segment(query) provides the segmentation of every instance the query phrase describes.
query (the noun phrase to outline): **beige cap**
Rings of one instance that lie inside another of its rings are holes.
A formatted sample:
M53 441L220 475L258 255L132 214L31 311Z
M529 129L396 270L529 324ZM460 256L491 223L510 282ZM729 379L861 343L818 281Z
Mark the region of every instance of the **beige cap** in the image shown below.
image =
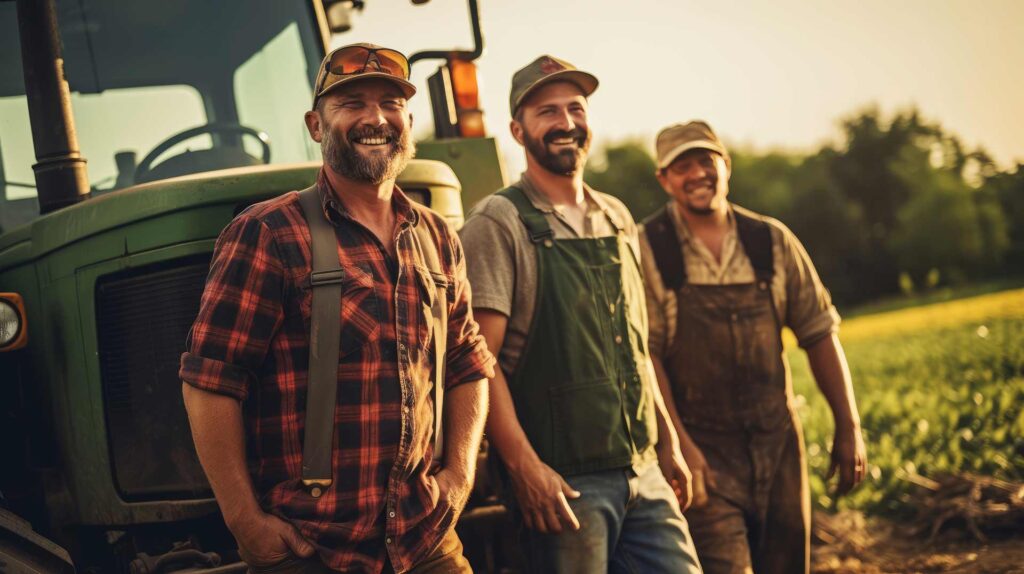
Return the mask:
M598 79L592 74L579 70L568 62L549 55L543 55L518 71L513 76L510 93L510 110L513 117L519 107L531 92L548 83L555 81L568 81L577 85L583 92L584 96L589 97L598 87Z
M388 80L397 85L406 99L411 98L416 92L416 88L409 80L409 64L406 56L399 51L368 43L359 43L340 47L332 51L322 60L314 88L313 108L315 109L317 100L326 93L342 85L353 81L377 78ZM355 62L351 72L335 73L330 65L334 59L343 71L346 64Z
M656 148L658 168L663 169L667 167L678 157L682 154L693 149L705 149L716 152L723 156L727 163L730 164L730 157L725 147L711 128L706 122L696 120L683 124L675 124L661 130L658 134L656 140Z

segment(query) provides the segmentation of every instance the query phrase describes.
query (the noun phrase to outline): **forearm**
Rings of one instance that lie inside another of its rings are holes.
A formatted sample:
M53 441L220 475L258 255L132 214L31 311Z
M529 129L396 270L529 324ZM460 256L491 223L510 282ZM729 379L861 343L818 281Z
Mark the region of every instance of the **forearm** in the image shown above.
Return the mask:
M860 419L855 400L851 377L843 349L835 333L817 342L807 349L808 360L816 382L831 408L837 430L855 430L860 428Z
M475 474L476 464L485 422L487 417L488 397L488 387L486 379L462 384L449 391L445 399L444 414L444 444L445 448L444 461L444 468L454 471L471 479Z
M661 359L652 355L651 361L658 384L660 394L663 398L663 403L669 420L678 438L681 443L692 442L683 424L679 415L670 381Z
M230 528L261 510L255 496L245 457L245 444L241 404L234 398L201 390L183 382L183 397L199 459L208 479L226 522Z
M519 422L505 376L501 369L496 369L496 376L489 381L490 391L490 413L488 417L486 428L490 443L494 446L505 465L514 472L524 464L540 460L528 439L525 432Z
M651 371L652 382L650 391L653 395L657 420L658 436L658 446L669 446L674 449L679 449L679 437L669 410L664 398L664 393L661 389L662 385L660 378L657 374L657 367L653 366L656 359L652 358L648 367ZM666 390L671 393L671 388Z

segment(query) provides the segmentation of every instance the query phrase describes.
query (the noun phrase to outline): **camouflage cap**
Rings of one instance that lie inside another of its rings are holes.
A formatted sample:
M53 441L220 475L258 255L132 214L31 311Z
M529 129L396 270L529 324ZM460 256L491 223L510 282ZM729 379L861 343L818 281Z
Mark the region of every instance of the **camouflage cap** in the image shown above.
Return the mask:
M682 154L693 149L705 149L716 152L723 156L727 163L730 164L730 157L725 147L708 124L698 119L684 124L675 124L661 130L658 134L656 140L656 149L658 168L663 169L667 167L678 157Z
M513 116L529 94L541 86L554 81L568 81L577 85L583 92L584 96L590 96L598 86L598 79L592 74L579 70L571 64L565 61L549 55L543 55L538 58L514 74L510 92L510 111Z

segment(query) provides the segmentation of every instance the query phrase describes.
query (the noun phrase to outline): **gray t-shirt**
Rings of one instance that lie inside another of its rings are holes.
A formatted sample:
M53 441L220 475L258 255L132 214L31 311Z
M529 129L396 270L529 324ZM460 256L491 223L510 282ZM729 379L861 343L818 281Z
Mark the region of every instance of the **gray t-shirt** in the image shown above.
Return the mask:
M535 308L538 277L536 247L531 241L514 205L504 197L492 195L482 200L472 209L459 233L465 252L468 276L472 291L473 307L493 310L510 317L504 342L498 357L499 363L507 377L513 373L526 342ZM545 213L556 239L605 237L615 235L616 229L611 220L621 227L635 253L639 255L639 242L637 228L627 208L617 199L584 186L586 207L581 226L569 223L575 219L566 208L553 206L547 196L537 190L523 173L522 179L514 185L521 188L534 206Z

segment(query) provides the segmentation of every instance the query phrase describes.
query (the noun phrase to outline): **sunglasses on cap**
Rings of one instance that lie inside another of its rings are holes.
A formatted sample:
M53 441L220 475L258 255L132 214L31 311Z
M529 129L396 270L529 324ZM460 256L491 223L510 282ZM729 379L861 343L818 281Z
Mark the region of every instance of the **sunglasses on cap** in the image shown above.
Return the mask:
M409 79L409 66L407 58L399 52L388 48L373 48L361 46L347 46L332 52L326 66L327 72L336 76L344 76L374 72L388 74L405 80Z

